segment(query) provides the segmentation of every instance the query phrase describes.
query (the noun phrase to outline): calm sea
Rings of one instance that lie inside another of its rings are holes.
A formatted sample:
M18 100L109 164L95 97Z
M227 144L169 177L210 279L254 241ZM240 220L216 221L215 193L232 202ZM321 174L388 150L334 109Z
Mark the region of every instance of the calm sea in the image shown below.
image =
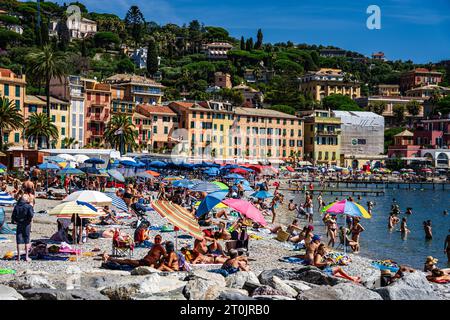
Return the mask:
M361 235L361 254L376 259L391 259L399 263L409 265L416 268L422 268L426 257L430 255L439 259L438 266L447 268L447 258L444 252L444 241L449 233L450 225L450 215L444 216L442 211L446 210L450 211L450 190L421 190L419 186L415 186L416 190L390 189L385 189L385 196L366 196L359 200L353 195L354 200L367 208L367 202L371 201L375 203L371 219L362 219L361 223L366 230ZM406 217L408 227L411 231L404 240L399 231L400 223L391 233L387 227L389 214L393 198L395 198L401 209L400 218ZM425 240L423 225L424 220L431 220L433 229L433 240ZM314 200L315 224L319 229L319 233L323 232L324 228L317 210L316 194ZM298 194L287 194L287 200L294 198L296 203L304 200L304 193ZM323 195L324 201L330 203L335 200L336 195ZM292 222L292 216L286 216L280 217L280 222L287 223ZM408 206L414 210L412 215L403 214ZM346 222L343 216L338 221L339 226ZM343 200L346 196L339 196Z

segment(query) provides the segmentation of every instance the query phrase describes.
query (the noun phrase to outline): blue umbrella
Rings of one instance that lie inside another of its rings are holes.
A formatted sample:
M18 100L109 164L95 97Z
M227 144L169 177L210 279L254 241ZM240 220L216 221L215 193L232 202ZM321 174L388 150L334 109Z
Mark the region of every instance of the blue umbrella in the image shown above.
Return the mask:
M238 174L233 173L231 174L227 174L229 175L224 176L224 178L229 179L243 179L244 177Z
M114 179L120 182L125 182L125 179L123 175L118 171L114 169L111 169L107 170L108 175Z
M219 191L221 190L220 187L214 184L207 182L201 182L194 185L194 186L190 188L191 191L198 192L205 192L209 193Z
M236 185L237 184L241 182L242 182L243 185L250 186L250 182L248 180L244 179L238 179L236 180L235 181Z
M273 197L273 194L267 191L263 190L259 191L258 191L250 195L252 197L260 199L264 199Z
M213 192L208 194L202 201L197 209L196 213L196 217L200 217L207 213L212 209L226 197L228 193L227 191L219 191L217 192Z
M46 159L49 163L51 161L59 163L60 162L66 162L66 160L60 157L56 156L49 156L51 157L47 157Z
M204 167L209 167L214 168L212 167L219 168L220 168L220 164L218 164L210 162L202 162L201 166Z
M120 210L124 211L128 211L128 208L126 204L122 199L115 195L115 193L105 193L108 197L112 199L112 205Z
M227 170L232 169L239 168L239 166L235 164L228 164L226 165L220 169L224 170Z
M137 168L145 168L146 166L146 164L142 162L138 161L135 166Z
M43 163L39 165L38 166L39 169L44 170L58 170L61 168L57 165L52 163L44 162L46 163Z
M89 158L91 159L87 159L84 163L91 164L95 164L93 165L99 164L103 164L106 162L102 159L98 158Z
M209 168L202 173L206 174L210 176L217 176L219 173L219 169L215 167L211 167Z
M84 174L84 172L78 169L74 168L65 168L63 169L58 171L58 174L61 175L79 175Z
M7 168L4 164L0 163L0 169L7 169Z
M195 184L189 180L187 179L181 179L183 180L178 180L173 182L172 184L174 187L189 188L194 186Z
M162 161L153 161L148 164L152 167L159 168L163 168L167 166L167 163L166 163Z
M85 172L87 174L100 174L99 168L98 170L97 168L93 166L91 167L87 167L81 168L81 171Z
M129 160L122 160L124 161L120 161L119 163L124 166L129 167L137 167L137 163Z

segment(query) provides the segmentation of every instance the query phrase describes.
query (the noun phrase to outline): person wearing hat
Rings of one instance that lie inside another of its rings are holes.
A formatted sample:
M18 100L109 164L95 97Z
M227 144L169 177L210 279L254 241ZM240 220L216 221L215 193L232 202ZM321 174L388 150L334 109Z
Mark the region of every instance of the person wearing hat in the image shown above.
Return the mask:
M424 265L424 272L430 272L437 268L436 263L437 265L438 259L431 257L433 256L428 256Z

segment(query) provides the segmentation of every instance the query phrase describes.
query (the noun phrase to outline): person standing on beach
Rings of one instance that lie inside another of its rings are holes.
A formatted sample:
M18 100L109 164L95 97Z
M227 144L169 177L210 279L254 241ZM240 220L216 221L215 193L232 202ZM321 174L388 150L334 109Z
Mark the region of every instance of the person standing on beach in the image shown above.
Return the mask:
M32 220L34 215L34 211L33 207L30 203L31 200L28 194L24 194L19 200L13 210L11 219L13 224L14 222L17 226L16 231L17 256L17 260L20 261L20 245L24 244L25 248L25 261L30 261L29 256L30 243L31 227Z
M323 201L322 196L322 192L321 191L317 197L318 207L318 212L320 215L320 211Z
M449 233L446 238L444 245L444 251L447 255L448 262L450 265L450 230L449 228L448 233Z
M313 203L312 196L308 194L306 196L304 207L306 211L308 220L308 223L313 223Z

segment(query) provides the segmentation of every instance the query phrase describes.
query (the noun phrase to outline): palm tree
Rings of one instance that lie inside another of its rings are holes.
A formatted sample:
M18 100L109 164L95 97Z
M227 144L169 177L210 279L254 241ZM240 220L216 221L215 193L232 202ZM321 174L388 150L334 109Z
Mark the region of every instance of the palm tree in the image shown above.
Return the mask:
M47 114L43 113L32 113L28 118L25 124L24 136L27 140L31 138L37 142L35 145L36 149L38 148L40 139L44 138L46 142L48 148L48 141L50 141L50 138L57 140L59 136L57 127L53 124L50 118Z
M138 135L134 125L132 123L131 118L125 114L118 114L113 116L108 124L107 124L104 136L105 141L113 148L118 149L122 154L126 151L132 151L137 147L137 143L135 141Z
M3 140L3 134L5 130L16 130L22 127L23 117L17 109L14 102L5 97L0 97L0 150L3 150L4 141Z
M39 51L28 54L27 58L29 62L28 67L28 71L35 79L39 79L45 83L47 102L47 108L46 112L49 117L50 115L50 83L52 78L57 78L62 79L66 74L66 55L63 53L55 52L51 46L52 45L46 45Z
M62 144L63 148L70 149L75 145L79 143L79 142L74 139L76 138L70 137L66 137L62 140Z

